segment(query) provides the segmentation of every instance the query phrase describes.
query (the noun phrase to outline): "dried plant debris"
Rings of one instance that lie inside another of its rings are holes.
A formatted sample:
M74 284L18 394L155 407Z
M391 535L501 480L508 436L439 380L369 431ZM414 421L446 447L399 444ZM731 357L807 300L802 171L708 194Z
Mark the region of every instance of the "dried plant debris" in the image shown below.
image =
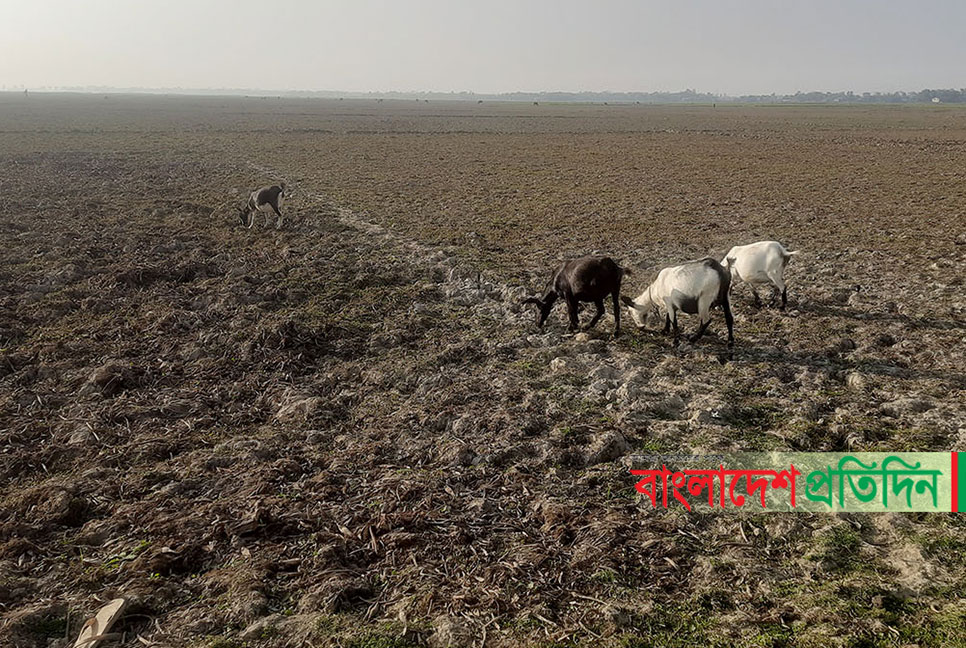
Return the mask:
M127 645L190 647L623 645L714 646L955 646L965 634L966 528L956 515L693 515L644 507L626 471L631 454L772 450L951 450L966 442L966 303L963 298L966 131L957 112L894 108L692 108L486 105L395 106L362 102L207 100L188 98L117 99L111 112L90 97L37 97L32 114L0 109L0 175L8 202L0 226L0 644L26 648L73 646L83 617L118 595L131 603L109 630ZM540 331L521 299L538 291L560 258L605 253L634 269L624 293L636 295L659 267L765 237L802 251L788 267L789 310L755 305L745 285L734 290L737 348L728 355L720 324L697 344L675 347L657 331L626 328L615 342L610 313L592 330L568 336L562 305ZM254 186L281 180L291 188L283 229L241 227L234 209Z

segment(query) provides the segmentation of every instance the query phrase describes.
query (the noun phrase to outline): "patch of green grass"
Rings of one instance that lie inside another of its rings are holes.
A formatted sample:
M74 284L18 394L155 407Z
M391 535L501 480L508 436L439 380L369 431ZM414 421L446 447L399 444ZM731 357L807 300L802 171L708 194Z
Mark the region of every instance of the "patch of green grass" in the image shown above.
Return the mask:
M928 559L938 560L944 563L949 563L956 564L961 566L966 565L966 539L948 535L926 539L922 543L924 556Z
M582 398L574 403L574 409L576 413L597 416L603 411L607 404L607 401L599 398Z
M264 626L261 630L259 634L259 639L266 640L280 635L279 629L274 625L269 624Z
M639 443L635 449L635 452L639 454L655 454L668 451L669 449L665 442L652 436L647 436L644 440Z
M585 387L588 383L586 376L579 373L572 373L566 372L555 374L551 377L547 377L545 373L541 371L540 378L532 383L531 387L548 393L554 395L561 395L569 400L569 395L573 392L567 387L576 387L581 388Z
M102 567L107 570L112 570L118 568L123 562L133 560L146 550L151 544L151 540L142 539L136 546L126 553L114 555L110 557L103 563Z
M538 644L542 648L576 648L581 645L579 638L573 637L575 638L570 638L558 640L552 640Z
M570 425L566 425L559 428L559 437L563 440L574 442L580 439L584 434L578 429Z
M878 438L883 439L875 446L876 450L895 452L919 452L934 451L943 447L945 440L945 435L939 430L935 428L921 427L902 429L889 426L885 427L879 426L875 431Z
M734 601L730 592L719 590L713 590L700 594L697 598L697 603L701 608L709 611L716 610L728 610L734 608Z
M834 526L827 537L823 538L821 551L812 558L821 561L828 565L831 571L838 573L846 573L857 570L867 565L860 557L861 539L857 531L847 524Z
M932 609L925 603L897 598L891 593L874 589L851 590L843 595L839 612L847 618L873 621L893 630L888 634L876 635L860 633L850 637L847 647L891 647L897 645L916 645L922 648L966 647L966 616L955 604L939 611Z
M618 348L626 352L652 353L655 352L666 351L670 348L670 344L667 339L660 335L656 335L651 331L643 331L629 334L622 333L621 337L617 341ZM622 331L626 330L622 322Z
M352 625L343 615L333 614L322 614L315 618L313 622L313 629L316 636L323 637L332 637L347 627Z
M816 421L799 420L792 422L779 424L782 430L786 432L786 436L790 436L800 438L807 439L811 442L817 439L824 437L828 434L828 424Z
M798 595L803 592L804 588L803 583L797 580L787 579L789 580L780 580L775 583L774 590L776 597L783 599L788 599Z
M219 637L210 637L196 644L192 644L202 648L244 648L244 644L240 641L236 639L218 636Z
M780 449L784 445L781 438L766 432L782 427L784 410L782 404L775 399L767 396L767 389L757 384L743 386L734 386L725 390L724 397L729 406L723 409L720 422L734 430L742 441L746 451L763 451Z
M506 625L508 629L522 633L526 633L538 630L543 627L543 622L529 614L522 614L510 620Z
M703 646L724 645L714 643L714 621L706 609L692 601L687 602L657 605L645 616L635 619L633 630L620 634L617 645L628 648L659 646L667 648L688 648L692 646Z
M373 626L360 628L361 624L358 618L344 614L322 614L315 618L313 625L314 635L320 639L336 640L338 645L347 648L414 648L420 644L411 637L414 630L428 630L428 624L410 623L405 628L409 632L403 634L404 626L395 622L388 622Z
M750 648L789 648L797 645L794 641L795 630L790 626L784 626L779 623L773 622L766 622L758 625L756 634L746 640L742 645L746 645Z
M521 358L512 362L508 366L509 369L516 371L528 378L535 378L541 376L546 371L546 367L539 362L532 358Z
M609 584L617 583L619 576L617 572L608 568L603 568L598 570L591 576L591 580L598 583Z
M620 648L650 648L654 645L649 639L645 639L636 635L625 633L618 637L616 645Z
M848 569L855 573L856 553L861 542L858 534L850 527L842 525L823 540L824 558L841 552L848 557L839 561L839 574L809 588L792 584L775 592L778 597L798 608L820 608L826 617L841 619L847 625L842 635L845 646L878 648L913 645L923 648L944 648L948 646L966 646L966 615L954 602L965 594L962 586L956 591L932 591L924 598L903 598L890 587L883 587L881 579L874 575L866 579L856 579L851 574L847 583L840 579ZM821 644L808 642L801 644L803 638L796 635L809 625L797 620L788 627L771 624L760 626L758 634L740 645L774 647ZM951 601L940 609L936 608L935 601Z
M900 637L904 643L917 643L923 648L929 648L962 647L966 646L966 614L955 606L951 606L939 612L925 613L924 606L911 606L909 610L904 613L897 621L897 627Z

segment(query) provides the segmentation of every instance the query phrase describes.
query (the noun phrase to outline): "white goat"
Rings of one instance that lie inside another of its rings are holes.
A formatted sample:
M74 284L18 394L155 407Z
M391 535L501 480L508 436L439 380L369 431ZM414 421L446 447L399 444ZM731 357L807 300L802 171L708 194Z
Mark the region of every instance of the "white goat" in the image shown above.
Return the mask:
M660 313L662 305L665 312L665 326L663 331L666 335L673 324L675 345L679 337L677 317L679 312L699 315L700 325L697 332L688 340L693 343L703 335L711 320L710 309L716 305L721 305L724 311L728 332L728 347L734 346L733 317L730 306L729 293L731 278L729 272L713 258L700 260L662 269L652 284L635 301L623 296L622 302L631 309L630 315L639 326L643 326L648 312Z
M782 301L781 309L785 309L787 302L787 291L783 276L784 270L791 256L796 255L798 251L789 252L777 241L761 241L751 244L732 247L722 261L722 265L730 271L733 278L739 278L750 286L754 296L756 305L760 305L761 301L755 285L770 285L781 295Z
M285 183L283 182L277 185L262 187L252 192L247 205L245 209L239 209L241 221L244 225L247 221L248 229L253 227L257 213L262 212L269 216L273 211L277 217L276 229L281 229L283 219L280 209L285 192Z

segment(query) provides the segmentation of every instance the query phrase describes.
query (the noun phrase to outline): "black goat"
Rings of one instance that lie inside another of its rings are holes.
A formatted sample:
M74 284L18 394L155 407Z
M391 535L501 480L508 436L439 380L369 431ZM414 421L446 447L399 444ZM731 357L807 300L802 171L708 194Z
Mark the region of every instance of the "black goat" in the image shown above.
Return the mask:
M612 298L615 322L615 339L620 334L620 313L619 298L621 281L624 274L630 274L630 270L622 268L610 257L594 257L588 256L564 262L558 269L549 283L542 298L531 297L524 300L524 304L536 304L538 308L537 326L542 328L557 298L562 297L566 300L570 322L569 331L576 331L578 327L579 302L593 302L598 310L586 329L592 328L605 313L604 300L609 294Z

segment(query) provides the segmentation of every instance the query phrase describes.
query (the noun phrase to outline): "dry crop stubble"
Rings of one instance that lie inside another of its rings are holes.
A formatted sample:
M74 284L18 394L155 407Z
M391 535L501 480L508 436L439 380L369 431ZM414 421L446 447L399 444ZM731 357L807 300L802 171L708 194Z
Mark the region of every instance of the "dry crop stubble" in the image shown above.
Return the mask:
M465 634L495 645L600 640L676 645L849 645L954 645L962 633L962 525L952 516L697 516L641 508L623 462L629 453L772 449L954 449L963 441L964 130L955 109L794 107L508 106L249 99L31 96L30 111L5 96L0 162L5 194L16 197L4 211L0 327L0 584L4 636L14 645L42 646L77 625L106 596L126 592L135 604L119 627L164 644L405 645ZM633 295L662 264L725 251L730 245L768 237L804 251L788 268L791 315L752 308L748 290L735 291L738 350L725 366L716 361L722 334L676 351L654 332L629 332L609 343L609 317L588 337L567 337L561 309L539 334L517 298L540 288L558 258L600 250L638 269L624 291ZM267 177L244 164L249 159L296 185L283 231L240 229L229 207Z

